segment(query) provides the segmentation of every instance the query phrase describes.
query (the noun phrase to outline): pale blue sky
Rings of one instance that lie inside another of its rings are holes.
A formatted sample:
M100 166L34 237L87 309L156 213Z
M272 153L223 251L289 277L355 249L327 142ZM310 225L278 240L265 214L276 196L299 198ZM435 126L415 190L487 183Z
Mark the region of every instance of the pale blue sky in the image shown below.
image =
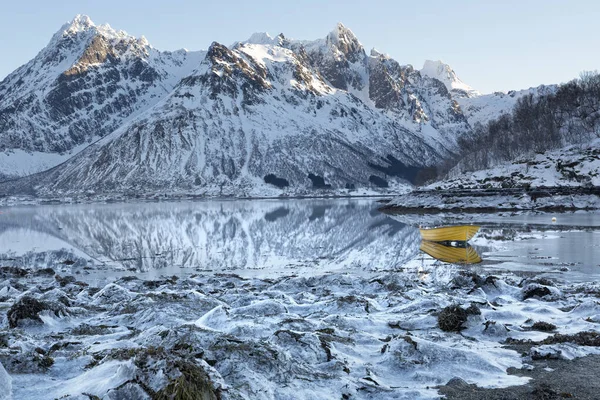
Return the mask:
M206 49L213 40L228 45L237 40L244 40L256 31L266 31L273 35L283 32L286 36L298 39L313 39L325 36L338 22L342 22L354 32L368 51L372 47L389 54L401 63L421 68L425 59L440 59L453 67L461 79L482 92L525 88L542 84L563 82L578 76L580 71L600 69L599 35L600 1L515 0L497 1L414 1L390 0L270 1L264 0L242 1L209 1L155 0L137 1L115 0L63 0L59 2L43 0L16 1L8 0L3 3L0 15L0 79L31 58L48 43L52 34L77 14L88 14L96 24L107 23L136 36L144 35L154 47L164 50L173 50L184 47L193 50Z

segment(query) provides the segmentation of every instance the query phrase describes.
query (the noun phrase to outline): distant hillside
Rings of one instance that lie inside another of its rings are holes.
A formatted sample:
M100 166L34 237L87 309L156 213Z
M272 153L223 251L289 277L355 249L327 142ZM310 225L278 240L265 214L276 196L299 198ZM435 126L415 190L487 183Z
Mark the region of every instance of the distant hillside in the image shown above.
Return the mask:
M587 144L595 139L600 138L600 73L582 73L580 78L571 81L543 94L530 93L520 98L512 111L484 124L474 124L474 135L459 139L460 154L449 163L449 178L460 176L468 172L491 168L521 158L533 157L535 154L583 143ZM600 142L594 142L596 146Z

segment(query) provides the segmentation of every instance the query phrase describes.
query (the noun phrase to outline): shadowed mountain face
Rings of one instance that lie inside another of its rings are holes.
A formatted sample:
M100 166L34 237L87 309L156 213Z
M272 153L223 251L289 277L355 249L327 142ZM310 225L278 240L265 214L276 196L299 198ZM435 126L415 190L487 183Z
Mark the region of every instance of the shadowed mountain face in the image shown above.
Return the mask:
M228 47L214 42L206 52L165 52L154 49L144 38L135 38L104 25L98 26L85 16L79 16L59 30L39 54L0 83L0 177L20 177L59 165L54 169L0 187L0 193L46 195L167 190L210 195L271 195L328 189L372 187L373 176L386 182L382 187L406 184L420 168L436 164L457 151L457 139L470 133L469 115L464 114L457 100L468 101L476 92L455 91L456 82L464 86L449 67L439 64L443 74L423 73L409 65L405 66L374 49L368 55L355 35L340 23L324 39L301 41L259 34ZM308 175L323 177L324 187L315 188ZM403 169L380 167L383 160L392 160Z
M284 201L173 203L133 205L101 205L90 207L43 207L16 209L2 215L2 229L0 233L1 258L4 265L33 265L59 267L73 263L75 268L104 266L110 268L144 271L158 270L161 274L178 273L183 268L219 271L257 269L268 269L294 271L298 268L324 268L328 266L370 269L393 268L402 264L418 252L419 234L417 229L402 224L380 213L374 212L375 206L369 201L340 201L335 202L309 201Z

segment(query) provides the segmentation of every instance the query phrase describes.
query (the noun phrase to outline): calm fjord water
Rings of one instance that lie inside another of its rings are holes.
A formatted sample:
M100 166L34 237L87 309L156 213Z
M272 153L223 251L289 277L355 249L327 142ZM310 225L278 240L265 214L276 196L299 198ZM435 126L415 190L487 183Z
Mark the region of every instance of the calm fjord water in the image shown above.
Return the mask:
M134 273L151 278L189 273L232 273L268 276L273 275L352 270L357 271L400 270L408 261L428 258L419 251L420 239L418 225L471 223L483 225L473 242L485 260L482 264L464 268L486 268L516 271L531 271L559 276L569 280L600 280L600 217L599 213L487 215L389 216L377 211L379 204L370 199L328 199L324 200L291 200L221 201L16 207L0 209L0 265L52 267L59 273L75 274L80 279L105 279ZM552 215L557 217L557 223L551 223Z

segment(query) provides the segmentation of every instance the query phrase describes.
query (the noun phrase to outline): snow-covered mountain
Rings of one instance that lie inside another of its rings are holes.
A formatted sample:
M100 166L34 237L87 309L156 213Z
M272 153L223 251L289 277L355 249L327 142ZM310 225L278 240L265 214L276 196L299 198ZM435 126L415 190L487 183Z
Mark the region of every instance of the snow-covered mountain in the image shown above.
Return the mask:
M135 38L122 31L117 31L106 25L97 26L86 16L78 15L73 21L63 26L52 38L47 46L33 59L6 77L0 84L0 176L19 176L41 171L59 164L94 141L113 131L127 121L151 107L171 91L177 82L192 71L204 56L204 52L190 52L183 50L172 52L160 52L149 45L145 38Z
M374 49L368 54L351 30L339 23L325 38L312 41L291 40L281 34L274 38L265 33L252 34L251 39L228 46L214 42L206 52L161 52L150 46L144 38L138 39L104 25L96 27L88 17L80 16L61 28L39 55L0 82L0 176L20 176L57 166L45 172L3 185L0 190L3 194L26 193L43 195L88 193L175 191L198 194L251 196L373 186L398 186L414 178L420 168L437 164L457 151L457 138L471 133L470 117L462 111L460 101L478 98L478 93L462 83L448 65L427 63L422 71L401 64Z

